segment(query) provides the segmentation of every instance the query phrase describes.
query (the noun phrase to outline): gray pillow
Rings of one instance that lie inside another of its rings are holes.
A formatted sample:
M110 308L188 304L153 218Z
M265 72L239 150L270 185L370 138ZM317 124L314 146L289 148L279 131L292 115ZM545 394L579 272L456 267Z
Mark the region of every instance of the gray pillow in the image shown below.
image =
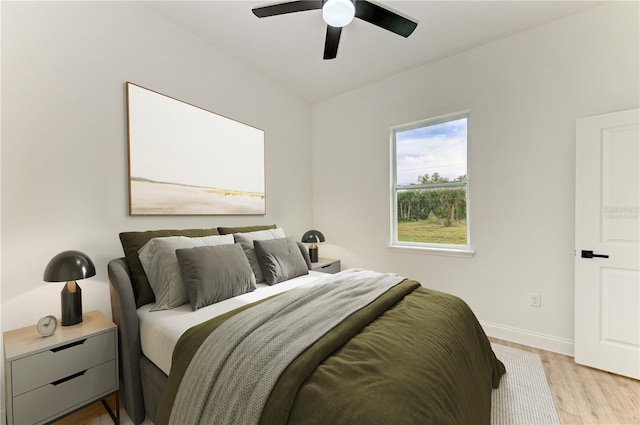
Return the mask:
M307 249L304 244L298 241L297 244L304 259L308 269L311 270L311 263L309 253Z
M262 270L266 282L271 285L299 276L308 274L308 267L297 243L291 237L271 240L254 240L255 253Z
M154 294L138 256L138 251L151 239L159 237L176 236L199 237L219 234L217 229L194 229L172 230L155 230L139 232L138 231L124 232L119 234L125 256L130 272L132 285L137 308L149 303L154 302Z
M155 296L155 303L151 311L171 309L189 302L186 288L182 280L179 265L175 253L176 249L181 249L205 246L211 246L234 243L233 237L229 235L215 235L211 236L199 237L194 238L181 236L154 238L147 242L139 251L139 259L144 269L150 285Z
M259 264L254 251L254 240L269 240L281 238L285 238L286 236L282 228L273 229L243 233L237 233L233 234L235 242L241 245L255 275L257 284L265 281Z
M202 307L239 295L256 290L255 277L247 259L240 245L234 244L230 245L206 246L187 249L176 249L176 254L182 275L182 279L187 289L189 300L194 311Z

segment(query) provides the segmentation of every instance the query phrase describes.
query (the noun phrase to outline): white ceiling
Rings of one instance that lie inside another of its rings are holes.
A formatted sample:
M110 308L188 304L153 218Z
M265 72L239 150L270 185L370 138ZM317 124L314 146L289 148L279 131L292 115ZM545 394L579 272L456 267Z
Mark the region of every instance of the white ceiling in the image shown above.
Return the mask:
M213 46L308 101L315 102L367 84L425 63L446 57L472 48L600 5L601 1L380 1L376 2L419 21L418 28L407 39L357 19L343 29L336 60L322 60L326 27L318 10L302 12L259 19L250 11L254 7L275 3L279 1L246 0L242 1L145 1L141 3L183 28L201 37Z

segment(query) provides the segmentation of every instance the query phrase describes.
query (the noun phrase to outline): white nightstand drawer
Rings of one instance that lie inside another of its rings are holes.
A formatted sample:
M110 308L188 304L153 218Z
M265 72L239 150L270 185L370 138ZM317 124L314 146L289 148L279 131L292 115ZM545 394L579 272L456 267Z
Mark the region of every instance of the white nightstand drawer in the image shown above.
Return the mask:
M108 362L89 369L78 374L69 376L57 382L53 382L13 398L13 420L15 424L33 424L42 422L63 412L72 410L77 407L81 406L90 400L95 399L117 390L117 375L115 359Z
M335 262L333 263L327 264L322 266L315 269L313 270L325 273L334 274L340 272L340 264L339 262Z
M341 271L341 267L340 260L329 259L325 258L320 258L318 262L311 263L311 270L326 273L333 274L337 273Z
M12 391L14 398L26 392L106 362L115 359L116 334L114 330L104 333L82 339L16 360L11 363Z

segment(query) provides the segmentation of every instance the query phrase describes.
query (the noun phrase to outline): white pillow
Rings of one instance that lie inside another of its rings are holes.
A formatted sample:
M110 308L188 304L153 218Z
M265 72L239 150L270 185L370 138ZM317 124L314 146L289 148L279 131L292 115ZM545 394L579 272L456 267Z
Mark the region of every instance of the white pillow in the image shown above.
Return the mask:
M176 249L229 244L234 244L234 239L232 235L217 235L193 238L182 236L177 236L154 238L148 241L138 252L139 258L155 296L155 304L150 311L171 309L189 302L187 291L182 279L178 261L175 253Z
M235 242L240 244L248 259L256 278L256 283L266 282L263 274L254 249L254 240L268 240L284 238L286 237L284 230L281 228L272 229L245 233L237 233L233 234Z

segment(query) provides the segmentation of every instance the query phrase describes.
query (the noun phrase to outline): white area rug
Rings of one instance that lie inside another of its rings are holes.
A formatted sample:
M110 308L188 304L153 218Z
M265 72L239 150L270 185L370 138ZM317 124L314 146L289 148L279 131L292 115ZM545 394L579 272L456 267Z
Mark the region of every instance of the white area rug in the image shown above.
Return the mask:
M493 390L492 397L491 425L559 425L560 422L546 378L540 357L536 354L496 344L491 344L496 355L505 365L507 373L501 379L499 388Z

